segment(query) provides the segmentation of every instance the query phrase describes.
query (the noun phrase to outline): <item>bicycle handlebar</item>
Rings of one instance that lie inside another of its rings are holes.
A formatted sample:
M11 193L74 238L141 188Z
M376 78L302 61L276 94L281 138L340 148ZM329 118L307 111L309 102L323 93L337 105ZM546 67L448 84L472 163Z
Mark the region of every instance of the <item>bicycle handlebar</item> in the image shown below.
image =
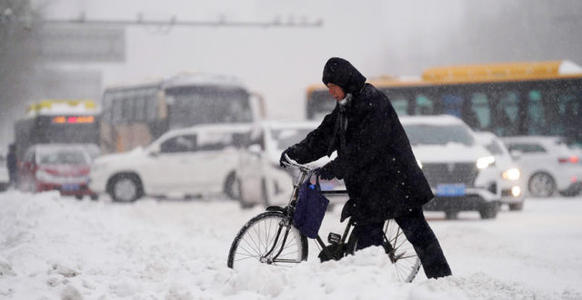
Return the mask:
M284 154L285 159L286 160L282 162L284 165L298 168L301 172L306 173L308 173L314 171L314 168L310 168L309 166L300 164L294 161L286 154Z

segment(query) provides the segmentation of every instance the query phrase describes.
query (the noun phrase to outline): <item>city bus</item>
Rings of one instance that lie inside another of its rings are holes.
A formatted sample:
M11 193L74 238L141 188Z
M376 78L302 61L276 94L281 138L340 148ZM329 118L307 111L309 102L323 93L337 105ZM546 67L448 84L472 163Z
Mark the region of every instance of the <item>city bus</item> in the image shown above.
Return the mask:
M385 76L368 81L388 96L399 115L417 115L450 114L461 118L475 130L490 131L500 136L531 135L559 135L574 143L582 144L582 76L582 67L568 61L508 63L439 67L426 69L419 78L400 78ZM307 119L319 119L333 109L335 103L324 86L320 84L307 87Z
M87 144L88 147L98 149L99 141L99 112L94 101L82 99L78 100L68 99L49 99L28 105L25 118L17 121L14 126L15 144L18 158L21 159L27 149L31 146L37 144L48 144L52 143L67 144Z
M239 80L233 77L222 75L200 74L181 74L170 78L143 82L133 84L116 86L105 89L103 97L103 110L101 126L101 148L104 153L122 152L130 150L139 146L145 146L165 132L172 129L183 128L201 124L234 123L252 123L262 118L264 114L264 105L262 97L258 94L250 92Z

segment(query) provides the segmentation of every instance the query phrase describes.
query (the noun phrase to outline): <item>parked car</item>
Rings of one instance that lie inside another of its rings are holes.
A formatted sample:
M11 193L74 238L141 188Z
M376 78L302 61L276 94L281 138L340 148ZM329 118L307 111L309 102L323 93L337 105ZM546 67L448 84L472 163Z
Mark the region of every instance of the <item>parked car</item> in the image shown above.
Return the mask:
M246 124L222 124L220 125L202 125L188 128L172 130L164 134L147 147L143 148L139 147L129 152L99 156L94 160L91 170L91 189L99 193L108 193L114 201L127 202L132 202L145 195L175 197L186 197L225 193L235 197L235 170L239 160L238 155L238 147L242 137L247 136L252 125Z
M259 204L266 206L273 205L285 205L291 196L293 180L296 171L291 168L282 169L279 165L279 159L282 152L288 147L304 139L310 131L314 130L320 122L305 121L299 122L290 122L264 121L252 131L247 147L241 153L241 160L237 172L237 179L240 190L240 199L241 207L246 208ZM322 190L346 190L342 180L332 179L334 180L321 180ZM309 164L313 167L320 167L334 158L335 154L331 158L325 157Z
M437 116L409 116L401 117L401 122L410 140L415 155L436 197L424 206L425 210L444 211L448 219L455 218L459 211L478 211L483 219L496 218L501 197L499 171L495 164L495 158L482 146L476 142L475 133L461 120L455 117L447 115Z
M525 182L521 175L521 171L517 163L516 163L503 143L496 135L490 132L476 132L478 142L486 148L495 158L495 164L500 171L499 175L501 178L500 182L501 196L501 204L508 204L510 210L522 210L525 199Z
M4 155L0 154L0 191L3 191L7 189L10 184L9 176L9 172L7 168L6 159Z
M527 190L532 197L549 197L558 192L566 196L573 196L578 194L582 189L582 165L578 150L572 149L567 146L560 137L528 136L517 136L501 138L509 150L516 159L522 170L522 175L526 181L527 185Z
M64 195L71 195L80 199L87 194L94 200L97 196L88 187L88 183L90 168L90 156L82 146L73 144L39 144L29 147L25 153L23 160L19 163L18 184L21 190L33 192L39 192L53 190L57 190Z

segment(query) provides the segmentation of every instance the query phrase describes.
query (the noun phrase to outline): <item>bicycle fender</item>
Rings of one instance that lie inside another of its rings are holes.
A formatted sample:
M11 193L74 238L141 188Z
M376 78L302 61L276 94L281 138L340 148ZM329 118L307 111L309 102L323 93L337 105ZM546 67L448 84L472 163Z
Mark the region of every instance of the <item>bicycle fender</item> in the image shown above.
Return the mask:
M286 211L286 209L280 206L270 206L266 208L266 211L277 211L283 213L287 212Z

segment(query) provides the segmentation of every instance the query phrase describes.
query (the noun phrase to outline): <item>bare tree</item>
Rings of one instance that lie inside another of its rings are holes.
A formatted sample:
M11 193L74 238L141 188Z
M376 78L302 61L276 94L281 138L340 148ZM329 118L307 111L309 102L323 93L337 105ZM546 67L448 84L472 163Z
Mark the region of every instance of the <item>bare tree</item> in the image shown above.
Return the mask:
M0 0L0 145L9 143L12 137L12 123L24 113L23 109L32 86L32 77L39 62L36 52L40 27L40 17L33 9L29 0Z

